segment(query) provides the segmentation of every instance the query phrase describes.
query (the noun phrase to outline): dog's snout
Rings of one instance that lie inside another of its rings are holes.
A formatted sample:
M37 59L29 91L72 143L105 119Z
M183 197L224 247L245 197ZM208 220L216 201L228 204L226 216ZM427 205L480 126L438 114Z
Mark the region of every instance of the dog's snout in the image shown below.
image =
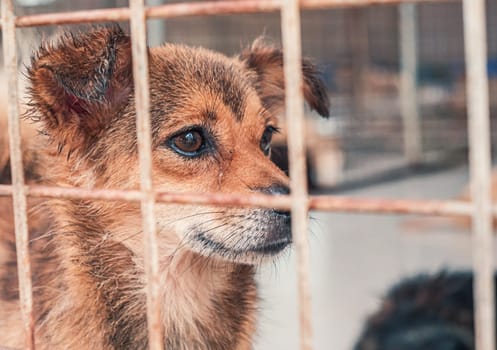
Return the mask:
M291 218L291 214L290 211L276 210L276 209L274 210L275 214L282 216L285 219L289 219Z
M261 190L264 193L272 195L286 195L290 194L290 190L288 186L279 183L275 183L268 187ZM279 210L274 209L274 213L280 215L288 220L291 216L289 211Z
M272 195L286 195L290 194L290 190L288 186L282 184L276 183L278 184L273 184L270 186L266 188L262 189L262 192Z

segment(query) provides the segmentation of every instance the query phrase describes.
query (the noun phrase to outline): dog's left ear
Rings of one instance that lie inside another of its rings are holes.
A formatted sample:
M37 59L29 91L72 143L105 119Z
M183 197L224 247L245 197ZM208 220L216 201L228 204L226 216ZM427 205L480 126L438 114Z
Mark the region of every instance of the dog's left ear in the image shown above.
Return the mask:
M33 59L28 74L31 83L30 92L32 111L31 115L39 118L45 133L55 142L62 146L68 146L71 150L82 149L90 145L109 125L112 118L127 100L133 88L130 39L117 25L113 27L97 27L84 33L69 33L62 36L56 44L44 44Z
M256 74L255 86L265 108L272 111L277 112L281 111L284 107L285 103L283 61L283 53L281 49L274 47L265 45L258 38L250 48L244 50L239 56L239 58L245 66ZM304 84L303 89L304 98L312 109L316 110L322 117L329 117L329 101L324 83L320 76L316 66L307 59L303 59L302 64L302 68Z

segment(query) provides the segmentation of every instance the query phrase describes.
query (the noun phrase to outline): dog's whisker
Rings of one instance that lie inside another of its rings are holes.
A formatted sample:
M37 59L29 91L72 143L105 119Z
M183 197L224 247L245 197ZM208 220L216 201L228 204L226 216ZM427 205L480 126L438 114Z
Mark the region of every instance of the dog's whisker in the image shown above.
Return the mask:
M196 263L204 258L200 255L197 256L197 257L193 259L192 263L184 270L179 274L183 274L190 270L192 268L193 268ZM223 244L230 240L233 236L237 234L237 232L235 231L230 232L227 236L220 244ZM209 257L212 257L214 253L214 251L210 251L208 254ZM211 230L202 231L203 234L207 233L213 229L209 229ZM214 229L225 226L228 224L224 224L226 225L219 226Z
M170 256L171 258L175 258L174 257L178 251L188 244L188 239L190 239L189 237L192 232L192 230L189 231L181 240L179 244L178 244L176 248ZM206 221L203 222L203 225L210 222L214 222L222 219L224 220L227 218L232 218L243 217L243 215L239 215L233 214L231 215L225 216L222 218L214 218L210 220Z
M189 215L184 216L173 220L167 221L163 224L171 224L176 223L183 220L190 219L194 217L205 215L222 214L226 213L224 212L226 211L205 211L207 212L196 213ZM157 224L161 224L161 220L157 220Z

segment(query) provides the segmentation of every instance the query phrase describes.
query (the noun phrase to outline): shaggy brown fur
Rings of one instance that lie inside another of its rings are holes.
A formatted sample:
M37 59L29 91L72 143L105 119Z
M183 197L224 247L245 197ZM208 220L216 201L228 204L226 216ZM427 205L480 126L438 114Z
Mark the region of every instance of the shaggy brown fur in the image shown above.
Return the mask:
M276 128L276 111L281 110L283 102L282 54L280 50L257 43L239 56L230 58L204 49L167 45L149 50L154 186L158 191L243 193L260 192L275 194L288 193L288 178L268 159L270 135ZM113 203L101 201L56 199L31 201L30 226L34 292L36 349L144 349L147 345L144 263L139 204L133 203ZM139 189L139 175L131 65L130 38L117 27L92 29L86 33L64 35L56 45L45 44L33 59L28 74L31 84L28 116L41 132L30 149L30 181L48 185L105 188ZM167 349L249 349L255 328L256 296L253 265L276 257L291 241L289 213L272 210L157 204L156 211L159 242L164 343ZM3 198L0 222L0 345L22 348L11 207L10 199ZM306 60L303 64L306 100L321 114L328 115L328 102L324 88L313 66Z

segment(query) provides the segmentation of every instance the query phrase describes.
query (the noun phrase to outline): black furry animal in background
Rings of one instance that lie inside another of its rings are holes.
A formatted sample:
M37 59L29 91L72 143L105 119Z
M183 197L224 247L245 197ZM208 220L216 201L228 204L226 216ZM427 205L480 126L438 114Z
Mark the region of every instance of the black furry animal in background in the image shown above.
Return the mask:
M379 309L369 317L353 350L467 350L474 349L473 293L472 289L473 277L472 272L449 272L445 271L434 275L419 275L415 277L406 279L395 285L390 289Z

